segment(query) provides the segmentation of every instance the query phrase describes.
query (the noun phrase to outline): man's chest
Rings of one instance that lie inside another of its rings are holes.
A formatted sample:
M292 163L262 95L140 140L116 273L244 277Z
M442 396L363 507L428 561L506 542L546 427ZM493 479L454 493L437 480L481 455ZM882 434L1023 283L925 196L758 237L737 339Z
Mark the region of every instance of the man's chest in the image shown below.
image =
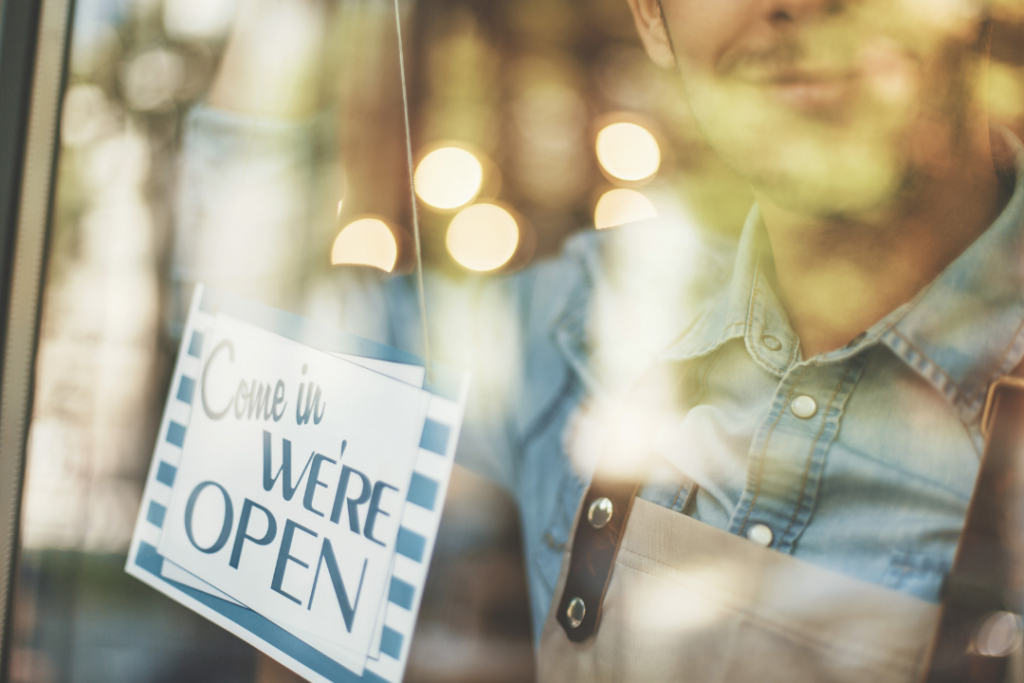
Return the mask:
M952 560L979 461L970 433L942 396L883 348L872 349L839 364L795 366L780 377L752 362L738 338L709 357L681 364L684 405L661 430L656 442L657 464L640 496L765 546L821 566L932 601L936 601L941 581ZM571 471L579 481L587 481L611 419L596 404L585 401L568 415L561 443Z

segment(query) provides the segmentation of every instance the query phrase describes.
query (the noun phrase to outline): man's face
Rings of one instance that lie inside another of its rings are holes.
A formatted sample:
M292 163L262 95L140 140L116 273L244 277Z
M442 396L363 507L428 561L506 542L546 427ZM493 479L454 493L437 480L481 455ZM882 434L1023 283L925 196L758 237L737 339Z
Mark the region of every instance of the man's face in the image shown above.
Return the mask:
M662 0L661 5L679 72L694 116L711 146L765 198L790 211L813 217L853 217L892 206L917 181L941 170L966 138L969 122L980 120L972 108L979 64L976 47L981 24L980 0ZM644 36L651 54L658 58L649 36ZM651 0L631 0L636 7Z

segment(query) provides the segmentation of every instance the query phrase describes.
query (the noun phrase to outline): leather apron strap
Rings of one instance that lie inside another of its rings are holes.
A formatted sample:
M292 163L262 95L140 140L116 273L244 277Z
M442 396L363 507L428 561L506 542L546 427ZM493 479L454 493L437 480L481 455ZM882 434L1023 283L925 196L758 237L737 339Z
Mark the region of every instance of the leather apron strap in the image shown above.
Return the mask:
M953 566L943 588L941 620L933 641L924 678L926 683L1003 683L1010 655L1021 646L1021 613L1024 596L1024 377L1024 364L1011 375L994 384L989 393L982 424L987 433L986 445ZM604 446L595 475L583 499L581 517L576 525L565 583L557 604L556 618L570 641L580 643L595 635L600 625L602 606L635 497L647 471L642 463L650 452L656 430L632 430L631 452L643 453L626 478L618 474L623 469L610 464L621 458L622 439L610 439ZM652 387L663 386L671 367L661 363L652 368L629 394L629 404L646 407L650 416L659 414L652 397L673 401L676 385L670 393L652 391Z
M1024 596L1024 378L1024 366L1019 366L1012 374L996 382L989 391L982 420L986 444L964 526L952 568L943 586L942 614L932 647L929 669L925 677L926 683L994 683L1005 681L1009 655L1021 645L1021 613Z
M640 379L620 403L610 437L605 441L594 476L583 500L583 516L576 525L567 580L557 608L557 619L571 642L582 642L594 634L599 625L604 598L634 500L646 473L659 416L675 401L679 386L674 374L674 368L668 363L655 363Z

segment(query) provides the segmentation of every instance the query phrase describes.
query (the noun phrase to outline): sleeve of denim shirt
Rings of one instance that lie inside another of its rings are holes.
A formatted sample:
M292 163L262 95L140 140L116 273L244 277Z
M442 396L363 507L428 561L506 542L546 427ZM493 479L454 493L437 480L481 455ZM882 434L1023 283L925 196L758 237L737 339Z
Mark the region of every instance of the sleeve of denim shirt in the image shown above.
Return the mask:
M315 201L319 150L330 148L322 138L330 134L317 122L255 121L251 118L198 105L187 117L184 136L171 277L180 285L200 281L256 297L284 308L309 308L302 282L303 244L288 244L288 239L304 235L311 217L309 208ZM535 302L551 299L549 287L551 264L510 276L475 276L457 280L436 271L426 272L427 307L433 358L472 374L471 388L456 462L514 491L518 477L518 436L521 430L514 409L522 394L523 360L532 327L527 319L541 309ZM328 277L326 299L332 307L330 322L350 332L420 354L424 351L415 281L411 276L386 277L365 269L334 268ZM226 248L225 227L233 221L246 221L248 239L270 243L257 251L262 261L239 265L236 251Z

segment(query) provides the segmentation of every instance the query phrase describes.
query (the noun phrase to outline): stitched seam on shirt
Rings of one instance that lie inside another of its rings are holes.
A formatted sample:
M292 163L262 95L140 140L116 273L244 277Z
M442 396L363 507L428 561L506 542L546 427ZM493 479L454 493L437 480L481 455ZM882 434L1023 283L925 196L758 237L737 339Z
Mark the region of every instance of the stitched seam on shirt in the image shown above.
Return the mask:
M674 510L676 504L678 501L679 497L682 492L684 487L680 487L675 496L672 502L669 507Z
M673 359L681 361L690 360L706 354L721 345L734 338L742 338L740 337L734 337L727 335L724 331L718 338L692 352L686 354L682 357ZM740 323L739 326L745 326L745 323Z
M760 272L760 256L755 262L755 267L753 275L753 281L748 308L748 313L746 325L745 336L749 336L753 331L753 319L758 295L760 291L758 284L759 280L758 276ZM752 340L750 345L751 347L751 352L755 359L767 365L776 371L782 371L782 369L778 368L772 363L764 359L757 353L752 350L756 347Z
M718 298L715 298L699 312L688 328L668 347L667 352L671 353L672 349L685 344L689 338L698 336L711 318ZM736 325L740 325L744 323L735 323L723 329L717 339L691 352L683 354L684 355L676 360L685 360L702 355L722 342L725 331Z
M905 336L894 327L890 331L905 343L913 350L923 358L945 378L953 389L957 397L969 408L980 391L975 393L970 399L965 395L957 384L931 357L916 346ZM954 414L969 438L977 455L981 455L974 443L974 437L971 432L970 425L961 418L959 410L954 406ZM1001 366L1014 344L1012 342L1010 347L1005 353L997 368ZM1024 328L1024 321L1014 336L1015 341L1020 330ZM981 384L982 389L988 384ZM990 377L996 374L997 370Z
M807 366L802 369L800 374L792 385L786 399L768 433L765 438L765 443L760 458L757 481L755 488L754 494L748 506L748 509L739 527L739 531L743 529L747 522L759 496L760 489L764 466L764 462L771 437L776 427L781 420L787 406L797 386L811 366Z
M916 353L928 361L931 366L935 368L938 373L942 375L954 390L958 397L969 405L970 402L957 384L929 355L925 353L915 345L905 336L899 331L894 326L891 330L893 334L899 338L911 348Z
M683 378L683 373L678 373L674 387L673 386L672 399L673 403L678 404L679 396L684 379ZM686 481L684 484L680 486L672 503L669 507L674 510L680 495L687 486ZM694 483L689 478L684 475L684 479L690 484L691 490Z
M698 336L702 333L714 316L715 303L718 301L713 301L702 313L700 317L686 334L685 337ZM729 327L725 327L716 339L704 345L697 351L691 355L701 355L721 342L721 338Z
M801 509L806 490L809 474L809 470L813 461L813 457L818 443L828 423L828 414L833 404L835 399L845 383L850 371L852 364L848 364L841 379L829 401L824 413L820 429L811 445L802 478L800 493L791 519L782 536L782 541L786 538L795 523Z
M921 475L916 472L905 469L886 461L872 456L860 450L845 446L846 451L850 454L891 471L899 473L902 476L909 477L918 482L922 482L932 488L953 496L962 502L967 503L970 501L970 497L965 497L959 492L936 481Z
M708 394L708 379L711 372L724 352L724 345L713 355L708 363L701 380L701 388L699 394L692 403L695 407L705 400Z
M795 363L799 354L800 350L800 346L799 339L797 339L793 346L793 350L791 354L790 359L787 364L787 368L791 366Z
M952 405L950 409L957 421L961 426L965 433L975 453L979 458L982 454L976 443L975 435L971 432L971 424L963 419L961 410L958 410L956 406ZM887 352L893 354L900 360L904 367L920 380L931 385L927 378L922 377L901 357L899 353L886 344L880 344L872 348L872 351L877 353L879 350L884 348ZM867 459L883 464L887 464L882 461L869 458ZM921 355L934 364L929 357L922 353ZM889 330L895 335L897 334L895 330ZM860 452L861 457L869 457ZM927 479L922 478L923 481L931 481Z
M752 289L748 309L748 314L746 335L752 334L753 330L752 321L755 307L764 308L757 301L761 291L759 284L759 276L761 272L760 263L760 257L758 257L755 266ZM784 373L786 369L792 362L792 353L790 362L785 366L781 367L752 350L757 347L751 340L751 352L755 359L768 366L777 372ZM799 345L794 347L794 355Z
M1011 341L1004 352L995 368L986 378L986 379L971 396L968 400L970 404L975 400L979 393L986 389L993 379L1000 371L1007 358L1018 342L1020 334L1024 328L1024 321L1023 319L1011 339Z
M567 377L562 387L556 396L549 404L545 410L537 417L520 441L520 449L523 453L529 446L531 441L536 438L545 430L549 427L558 406L572 391L575 377L571 371L566 373Z
M757 276L759 268L759 259L756 259L751 289L749 295L748 310L745 325L746 325L745 336L750 334L752 331L752 321L757 289Z

